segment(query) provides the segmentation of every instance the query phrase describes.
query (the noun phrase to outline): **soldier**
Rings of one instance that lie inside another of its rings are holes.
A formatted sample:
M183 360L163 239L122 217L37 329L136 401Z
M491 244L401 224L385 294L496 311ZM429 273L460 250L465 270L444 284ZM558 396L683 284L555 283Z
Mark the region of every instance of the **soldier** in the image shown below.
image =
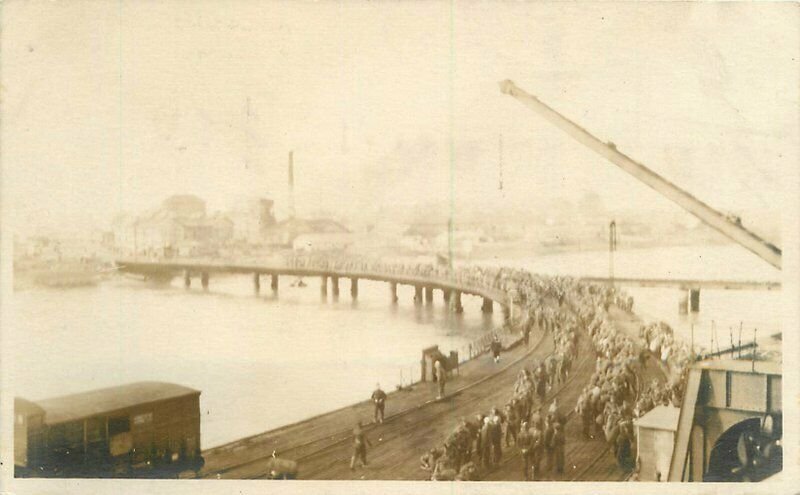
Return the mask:
M380 384L378 383L371 397L374 403L374 422L383 424L384 419L385 401L387 397L386 393L380 388Z
M523 461L524 477L525 481L530 481L531 459L531 451L533 439L530 430L529 432L527 422L522 422L520 432L516 440L516 443Z
M498 464L502 457L502 428L503 418L497 408L493 408L491 416L491 440L493 464Z
M541 405L535 409L531 415L530 421L530 425L540 430L544 429L543 428L543 418L541 412Z
M452 459L447 452L438 459L431 478L434 481L454 481L457 473L452 460Z
M444 448L439 447L430 449L426 454L423 454L420 459L420 465L421 469L428 471L432 471L435 467L436 463L441 456L444 455Z
M445 394L446 372L441 360L436 360L434 364L435 373L438 386L438 394L437 399L441 399L444 398Z
M531 479L535 481L540 471L540 464L544 451L544 435L541 429L538 425L534 424L530 429L531 443L530 457L531 471Z
M492 455L491 457L492 449L492 433L491 418L485 417L481 428L479 440L479 451L482 467L485 469L489 469L492 465Z
M590 397L587 391L580 396L577 406L577 413L581 416L582 424L582 432L584 437L588 439L593 438L593 426L594 414L593 409L591 406Z
M499 363L500 359L500 354L502 349L502 345L497 336L495 335L490 345L491 350L493 357L495 363Z
M545 400L547 384L547 374L544 365L540 364L535 373L536 391L539 397L540 402L543 403Z
M462 466L458 474L455 478L456 481L479 481L478 473L478 469L476 465L472 462L468 462Z
M485 416L481 413L477 414L475 420L477 421L473 424L474 438L476 443L475 450L478 457L478 463L480 464L481 457L482 453L482 442L481 433L484 423Z
M506 448L510 445L509 438L513 439L515 443L519 431L520 419L517 410L517 403L516 399L512 399L511 403L510 403L505 406L506 427L505 436L504 434Z
M356 462L359 461L363 467L367 466L366 454L367 452L367 445L372 446L371 444L365 435L362 429L361 421L359 420L353 432L354 442L354 449L350 464L350 469L354 471Z
M565 457L565 436L563 430L563 428L560 423L555 423L554 428L554 432L551 438L551 447L555 460L555 470L558 475L562 475L564 471Z
M554 445L552 439L555 432L555 427L548 414L545 420L543 434L543 444L546 461L546 469L549 471L553 469L555 459Z

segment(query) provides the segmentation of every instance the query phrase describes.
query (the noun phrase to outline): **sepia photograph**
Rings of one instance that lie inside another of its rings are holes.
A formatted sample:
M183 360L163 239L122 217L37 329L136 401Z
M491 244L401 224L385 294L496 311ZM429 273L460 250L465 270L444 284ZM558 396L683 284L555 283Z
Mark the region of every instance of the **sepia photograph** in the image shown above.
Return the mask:
M0 222L2 290L0 294L0 493L263 493L267 490L351 493L527 493L540 487L567 492L623 491L631 493L793 492L798 469L798 248L800 240L800 3L778 2L255 1L7 0L0 4Z

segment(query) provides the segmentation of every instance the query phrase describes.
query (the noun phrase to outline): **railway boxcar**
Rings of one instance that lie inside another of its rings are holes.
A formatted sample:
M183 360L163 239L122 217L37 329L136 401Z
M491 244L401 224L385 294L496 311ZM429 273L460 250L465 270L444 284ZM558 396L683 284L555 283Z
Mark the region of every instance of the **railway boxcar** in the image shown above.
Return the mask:
M203 464L200 448L200 428L199 391L179 385L160 382L140 382L33 402L15 398L15 474L21 477L152 477L156 478L177 477L180 473L199 470Z

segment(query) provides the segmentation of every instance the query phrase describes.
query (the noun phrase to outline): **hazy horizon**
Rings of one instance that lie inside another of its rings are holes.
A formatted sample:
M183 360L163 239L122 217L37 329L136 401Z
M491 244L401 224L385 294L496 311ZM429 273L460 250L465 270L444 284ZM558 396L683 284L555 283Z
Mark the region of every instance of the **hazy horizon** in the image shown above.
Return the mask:
M383 209L449 200L452 165L456 208L477 205L490 211L512 208L541 208L561 199L577 202L587 192L596 192L608 208L637 207L669 212L680 209L565 136L498 89L497 81L508 78L599 136L718 209L735 211L770 210L786 203L796 185L783 178L798 161L797 31L786 30L785 16L799 14L794 5L759 10L759 4L506 4L392 3L232 3L223 12L215 2L178 3L9 2L3 6L3 36L16 42L2 44L3 126L3 197L16 233L56 228L104 226L115 212L152 209L171 193L191 193L207 199L210 210L223 209L244 196L271 196L279 214L286 214L288 151L294 150L297 211L302 216L319 209L353 217L375 217ZM499 143L502 134L502 190Z

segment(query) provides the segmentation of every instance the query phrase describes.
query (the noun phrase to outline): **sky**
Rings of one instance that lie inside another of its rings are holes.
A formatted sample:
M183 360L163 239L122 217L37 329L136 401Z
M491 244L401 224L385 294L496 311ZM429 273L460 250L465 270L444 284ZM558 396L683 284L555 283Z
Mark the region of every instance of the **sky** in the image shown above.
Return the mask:
M387 209L454 200L457 222L459 208L485 208L488 214L510 206L540 210L596 192L608 207L674 211L679 208L561 133L512 98L499 92L498 82L507 78L598 136L715 207L726 211L777 210L797 193L798 127L798 4L706 3L341 2L161 1L24 2L3 1L0 75L2 106L2 205L16 233L107 227L114 213L152 209L170 194L191 193L207 199L210 209L224 209L247 197L273 197L279 216L287 211L287 152L294 150L297 211L302 216L322 209L355 217L373 217Z

